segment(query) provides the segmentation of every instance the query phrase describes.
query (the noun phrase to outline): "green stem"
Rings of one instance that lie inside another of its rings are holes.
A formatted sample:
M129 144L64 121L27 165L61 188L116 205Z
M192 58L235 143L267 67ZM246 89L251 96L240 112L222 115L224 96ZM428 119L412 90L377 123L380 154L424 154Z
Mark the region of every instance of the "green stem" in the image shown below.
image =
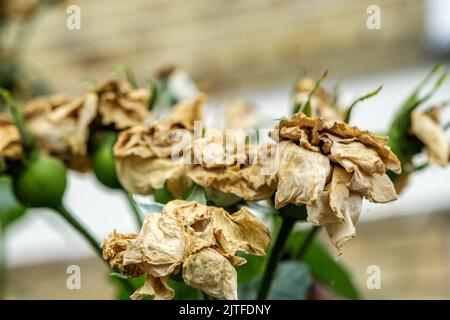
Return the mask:
M282 223L274 245L271 252L266 265L264 273L258 293L257 298L259 300L263 300L267 299L268 294L276 272L277 267L282 255L283 249L288 238L297 220L297 219L287 216L282 216Z
M307 250L312 242L320 227L321 226L313 226L309 231L306 236L299 249L296 256L297 259L302 259Z
M131 194L125 190L123 190L123 191L132 210L134 218L138 228L138 230L140 230L143 224L143 218L141 213L136 202Z
M65 208L63 204L61 204L54 208L55 212L56 210L61 216L61 217L80 233L88 242L90 245L101 258L103 262L104 261L101 248L98 243L95 239L84 226L80 224L74 216Z
M109 263L103 259L102 250L99 244L86 228L81 224L77 220L64 206L62 203L52 209L59 213L63 219L67 222L81 234L88 242L103 262L110 268ZM130 282L127 279L117 278L119 282L130 295L134 292L134 289Z

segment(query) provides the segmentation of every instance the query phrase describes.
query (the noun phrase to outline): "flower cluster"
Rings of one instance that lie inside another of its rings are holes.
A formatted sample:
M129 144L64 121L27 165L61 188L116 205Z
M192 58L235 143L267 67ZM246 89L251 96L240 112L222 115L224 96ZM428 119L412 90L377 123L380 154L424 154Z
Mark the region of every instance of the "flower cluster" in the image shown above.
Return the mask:
M87 150L90 131L93 126L100 127L112 126L117 129L123 129L144 122L150 115L147 109L147 103L150 93L148 89L132 89L129 84L118 80L110 80L96 89L80 97L73 99L60 95L36 98L25 104L22 109L25 119L30 130L36 137L41 150L46 153L54 155L67 162L70 168L82 171L89 170L89 162Z
M228 299L237 299L237 276L235 267L244 264L247 260L236 255L238 251L259 256L265 255L270 242L270 233L267 227L245 208L231 214L221 208L203 205L192 201L174 200L165 205L161 214L155 213L148 214L139 234L122 234L115 231L108 236L102 243L103 255L113 268L118 268L121 273L133 277L145 274L145 284L132 295L132 299L140 299L148 295L153 296L157 299L173 299L174 291L168 283L168 276L181 273L185 283L214 297Z

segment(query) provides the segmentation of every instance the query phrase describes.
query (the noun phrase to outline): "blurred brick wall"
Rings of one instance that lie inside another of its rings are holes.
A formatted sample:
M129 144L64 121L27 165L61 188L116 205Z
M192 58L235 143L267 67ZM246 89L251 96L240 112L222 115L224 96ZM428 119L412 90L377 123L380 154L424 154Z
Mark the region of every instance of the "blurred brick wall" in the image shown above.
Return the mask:
M267 0L195 0L191 1L175 0L135 0L131 1L113 0L72 0L71 3L80 5L81 11L81 30L67 30L65 24L67 16L64 5L42 14L33 26L32 43L27 46L25 54L26 61L47 77L57 90L70 91L77 87L83 77L105 78L115 63L128 63L135 69L139 77L143 78L156 68L167 63L175 63L187 67L207 90L211 90L234 86L242 87L268 85L293 80L300 67L307 67L309 71L317 72L324 68L330 68L335 77L362 71L367 72L415 62L425 56L423 48L424 1L392 0L377 0L382 16L382 30L370 30L366 28L367 6L375 2L371 0L318 0L314 1L288 0L283 1Z

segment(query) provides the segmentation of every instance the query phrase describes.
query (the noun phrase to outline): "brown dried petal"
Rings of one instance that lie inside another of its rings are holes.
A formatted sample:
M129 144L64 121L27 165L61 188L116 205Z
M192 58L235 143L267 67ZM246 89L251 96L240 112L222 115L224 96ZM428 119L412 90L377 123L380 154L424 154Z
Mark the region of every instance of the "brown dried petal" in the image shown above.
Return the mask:
M328 156L331 160L340 164L348 171L352 171L357 167L369 174L378 173L384 173L386 170L384 163L378 154L374 149L367 147L360 142L349 139L343 139L327 134L323 135L332 142L329 152L331 153Z
M197 166L190 170L187 174L195 183L203 187L211 187L226 193L231 193L245 200L254 201L266 199L272 195L274 190L269 186L266 180L266 176L261 171L263 167L257 164L243 166L237 165L219 168L208 169L201 166Z
M20 133L17 128L7 116L0 115L0 164L8 160L12 160L19 159L22 155L23 150L22 150Z
M138 265L142 270L155 277L164 277L169 275L182 263L184 256L184 231L180 225L179 221L174 217L170 215L164 215L153 213L149 213L146 218L139 234L135 240L123 255L123 265Z
M210 248L205 248L196 253L189 256L183 264L183 270L182 275L184 280L187 284L204 292L212 296L220 299L237 300L237 274L235 268L228 260L215 250Z
M150 194L153 189L158 189L167 186L170 192L175 196L179 196L190 186L191 182L187 178L184 164L175 162L170 159L151 158L149 159L136 156L129 156L122 158L116 158L116 166L118 178L121 184L127 191L138 194L145 195Z
M116 79L108 81L99 88L96 92L99 98L99 113L102 125L113 125L118 129L124 129L133 126L143 124L144 121L150 117L150 113L148 110L148 101L150 97L150 93L148 89L132 89L128 83Z
M123 255L126 250L130 248L131 245L136 238L138 234L126 234L120 233L114 230L101 244L103 257L106 261L108 261L113 269L118 269L122 274L132 276L138 276L142 274L140 269L133 265L125 266L123 263Z
M445 132L435 120L429 115L416 112L411 113L411 130L414 135L425 144L428 157L428 161L444 167L448 165L450 152L448 139Z
M212 210L214 234L220 245L226 252L233 256L234 256L237 251L240 251L254 255L261 256L265 255L270 242L270 232L266 225L263 223L244 207L232 214L230 214L221 208L215 208Z
M40 98L30 101L24 108L24 114L30 131L37 137L39 143L44 149L53 154L70 154L82 156L86 155L87 149L87 141L89 133L89 126L95 117L97 110L97 96L91 93L72 101L60 96L54 96L46 99Z
M380 203L384 203L396 200L397 196L394 185L390 179L387 174L380 174L376 173L371 175L368 175L358 170L354 170L352 178L349 184L349 189L358 192L362 194L372 202Z
M317 200L320 194L324 189L327 179L330 174L331 170L330 162L328 158L320 153L311 151L304 149L293 143L288 141L281 141L279 145L280 155L280 164L278 174L278 187L275 198L275 207L279 208L289 203L300 205L302 204L313 205Z

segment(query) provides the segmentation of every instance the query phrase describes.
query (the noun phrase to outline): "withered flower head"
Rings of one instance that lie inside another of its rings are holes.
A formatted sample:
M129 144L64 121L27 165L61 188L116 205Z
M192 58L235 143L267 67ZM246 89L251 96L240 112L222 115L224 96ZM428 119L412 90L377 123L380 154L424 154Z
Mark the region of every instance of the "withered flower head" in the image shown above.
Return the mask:
M271 163L269 162L271 149L269 145L264 145L259 148L255 145L244 144L242 148L234 149L228 154L221 141L215 141L206 137L195 140L196 161L196 165L191 166L187 174L190 179L202 187L215 189L227 194L232 194L242 199L249 201L255 201L267 199L273 194L276 184L273 178L274 176L267 173ZM236 134L232 139L239 137ZM264 153L265 157L261 157Z
M117 79L113 79L106 82L97 89L96 93L98 96L98 111L101 124L106 126L111 125L118 129L123 129L138 125L144 124L144 121L149 119L150 115L148 108L148 102L150 95L149 89L142 88L140 89L133 89L128 82L121 81Z
M354 225L358 219L360 213L362 198L366 197L369 201L383 203L395 200L396 194L393 184L386 173L387 169L399 174L401 168L399 160L386 144L387 138L351 126L342 122L335 122L308 117L302 113L297 113L287 120L282 121L278 127L280 160L278 175L278 186L275 196L275 206L279 208L291 203L298 205L306 204L308 209L308 221L316 225L324 224L334 244L339 248L355 235Z
M270 242L270 233L267 227L245 208L243 208L231 215L222 208L202 205L198 203L180 200L175 200L168 203L164 208L162 214L149 213L138 236L121 234L114 231L102 244L104 258L126 275L135 276L145 273L145 284L132 295L132 299L140 299L147 295L154 295L155 299L172 299L175 291L169 286L167 279L170 275L182 272L182 277L185 283L214 297L228 299L237 299L237 275L234 267L246 263L244 258L236 256L237 251L260 256L265 255Z
M0 115L0 165L10 160L15 160L19 159L22 155L23 149L22 151L21 139L19 131L13 122L5 115Z
M251 104L247 102L241 101L233 101L226 104L225 107L225 129L241 129L243 130L255 128L256 124L257 116L255 111L255 107Z
M59 157L69 162L69 166L82 171L86 171L87 159L87 142L89 134L89 127L97 113L97 95L90 93L73 100L60 95L56 95L46 98L36 98L24 105L22 110L29 129L36 137L41 150Z
M313 117L322 118L328 120L332 120L343 121L345 117L345 110L336 105L335 104L333 96L323 88L324 87L319 86L312 95L310 100L312 113ZM295 88L294 95L294 103L301 105L307 101L311 91L314 90L316 83L314 80L308 77L303 77L297 84Z
M162 188L168 181L168 187L173 186L170 191L178 197L190 183L185 176L185 164L175 162L171 160L172 149L177 142L173 140L173 135L177 129L184 129L193 133L194 122L201 119L203 107L206 98L204 94L199 94L196 98L178 103L167 117L160 121L144 126L137 126L121 132L114 147L114 154L116 161L116 166L119 179L123 187L131 192L139 194L147 194L151 193L152 189Z
M441 108L435 107L424 113L413 111L411 114L411 133L415 135L425 146L429 163L433 163L444 167L448 165L450 154L450 145L446 134L440 123L440 114Z

